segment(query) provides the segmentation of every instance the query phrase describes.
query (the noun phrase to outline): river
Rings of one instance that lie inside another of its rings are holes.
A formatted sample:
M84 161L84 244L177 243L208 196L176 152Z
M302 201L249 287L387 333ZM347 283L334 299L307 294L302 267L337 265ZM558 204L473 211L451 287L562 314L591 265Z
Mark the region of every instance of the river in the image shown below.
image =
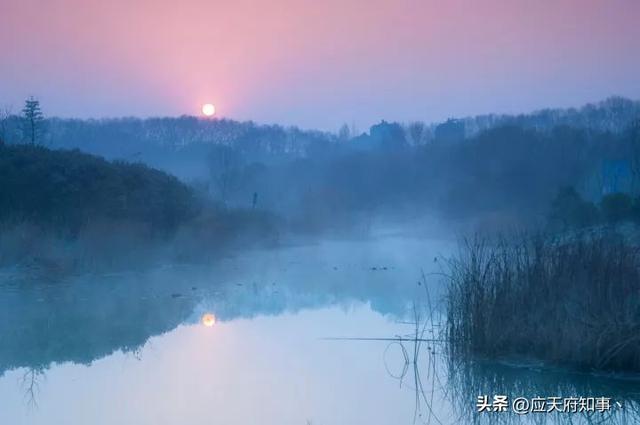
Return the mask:
M418 238L393 233L360 240L334 240L238 253L208 266L167 266L144 272L72 277L56 280L4 273L0 279L0 424L64 424L68 425L133 424L137 425L184 424L357 425L491 423L637 423L635 398L640 386L637 380L574 374L545 368L533 362L512 364L477 361L460 365L450 360L442 336L445 259L457 249L455 241L448 238ZM504 393L510 397L611 397L611 407L606 412L515 415L511 412L477 412L479 395L491 398Z

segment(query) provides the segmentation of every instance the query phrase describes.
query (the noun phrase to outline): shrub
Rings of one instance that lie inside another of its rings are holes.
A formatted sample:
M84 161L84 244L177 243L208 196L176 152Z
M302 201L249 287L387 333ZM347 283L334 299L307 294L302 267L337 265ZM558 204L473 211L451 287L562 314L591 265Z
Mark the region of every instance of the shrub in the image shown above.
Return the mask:
M0 159L0 221L27 221L57 231L65 236L74 236L85 226L92 221L103 219L113 221L126 220L150 226L154 234L162 235L172 232L182 223L195 215L197 206L191 190L173 176L138 163L110 162L102 158L77 151L50 150L40 146L1 146Z
M553 227L570 228L580 228L590 226L596 223L599 218L598 210L594 204L584 200L571 186L560 190L552 202L549 219Z
M113 162L77 151L51 150L39 146L0 146L0 266L20 264L45 270L47 274L57 271L89 270L143 267L161 261L207 259L238 244L252 242L271 243L275 237L276 218L259 210L230 210L197 197L194 191L173 176L138 163Z
M632 198L628 195L623 193L613 193L604 196L601 201L600 206L604 220L609 223L618 223L632 220L634 215L634 207Z

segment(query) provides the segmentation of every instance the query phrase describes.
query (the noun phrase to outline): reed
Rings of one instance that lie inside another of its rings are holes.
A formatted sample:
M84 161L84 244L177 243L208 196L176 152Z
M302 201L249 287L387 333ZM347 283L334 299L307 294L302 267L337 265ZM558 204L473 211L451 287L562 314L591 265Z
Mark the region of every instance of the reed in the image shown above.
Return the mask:
M620 235L606 232L592 232L560 237L522 235L492 239L474 238L463 241L459 254L448 262L447 322L446 327L451 349L458 355L472 354L490 358L526 358L588 371L640 372L640 250Z

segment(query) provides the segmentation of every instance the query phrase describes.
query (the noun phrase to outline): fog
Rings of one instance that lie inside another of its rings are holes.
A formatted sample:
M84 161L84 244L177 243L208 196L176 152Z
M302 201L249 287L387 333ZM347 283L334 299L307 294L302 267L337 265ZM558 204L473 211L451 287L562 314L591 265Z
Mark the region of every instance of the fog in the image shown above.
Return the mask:
M0 117L0 366L0 423L167 423L210 420L237 423L426 423L495 422L496 418L473 411L478 394L521 396L607 396L620 405L599 414L612 424L637 420L637 397L629 382L637 382L637 322L640 224L640 107L637 101L612 98L577 109L551 109L518 116L493 115L454 119L439 123L382 121L363 132L346 125L334 133L219 119L177 118L86 120L45 118L32 98L31 119L7 113ZM502 419L516 423L590 423L590 415L547 415L542 422L508 413ZM536 346L518 330L525 326L536 335ZM572 336L582 335L579 357L575 352Z
M426 388L416 392L413 364L402 353L412 349L412 342L397 342L417 331L413 322L430 317L436 324L444 301L446 283L440 261L458 248L452 238L410 236L395 229L381 231L367 240L331 240L271 249L253 249L206 266L168 266L137 273L132 272L74 277L61 282L27 281L14 275L3 277L0 360L0 398L3 403L0 419L4 423L42 424L61 421L71 424L120 422L146 424L211 418L240 423L342 423L411 423L416 417L448 424L459 423L461 415L471 421L476 394L495 391L521 395L605 394L625 403L629 410L617 409L607 417L614 424L636 419L633 381L592 377L539 368L536 364L477 363L468 370L451 369L444 344L432 343L415 354L417 371ZM204 314L213 314L217 320L211 328L200 322ZM550 415L545 423L565 423L566 417ZM575 415L571 423L588 423L588 416ZM504 417L515 422L520 417Z

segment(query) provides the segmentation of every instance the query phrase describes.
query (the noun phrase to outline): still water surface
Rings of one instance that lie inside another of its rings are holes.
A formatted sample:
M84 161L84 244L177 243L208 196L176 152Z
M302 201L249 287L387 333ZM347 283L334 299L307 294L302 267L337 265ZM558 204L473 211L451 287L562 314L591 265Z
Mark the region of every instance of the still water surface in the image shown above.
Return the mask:
M453 368L441 343L409 341L416 336L415 322L437 324L440 310L436 302L443 297L440 258L453 252L455 245L451 240L411 238L389 235L368 241L329 241L312 245L249 252L222 261L212 267L166 267L152 272L69 278L62 282L18 278L5 273L0 289L0 424L171 424L194 423L237 424L326 424L499 423L533 421L500 413L479 416L473 412L478 394L510 392L520 395L610 395L624 401L640 390L635 380L613 380L546 370L534 366L476 365ZM636 423L631 403L599 417L549 415L532 420L537 423ZM423 339L437 338L437 328L428 327ZM389 339L400 337L410 339L399 343ZM329 338L370 338L374 340L333 339Z

